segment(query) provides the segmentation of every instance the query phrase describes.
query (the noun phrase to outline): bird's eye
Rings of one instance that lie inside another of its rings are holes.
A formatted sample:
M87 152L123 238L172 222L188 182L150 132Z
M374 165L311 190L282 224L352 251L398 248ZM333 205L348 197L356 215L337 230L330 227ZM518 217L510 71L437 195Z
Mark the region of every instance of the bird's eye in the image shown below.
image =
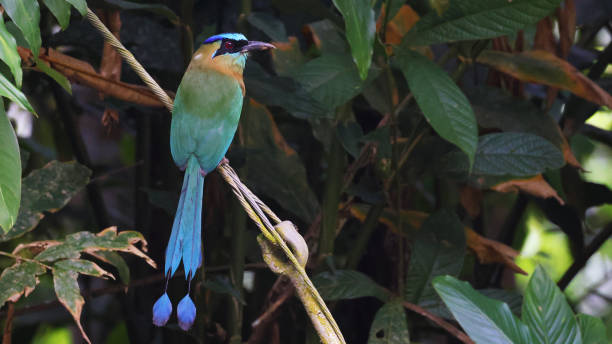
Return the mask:
M224 48L227 50L232 50L234 47L234 43L230 41L226 41L224 44Z

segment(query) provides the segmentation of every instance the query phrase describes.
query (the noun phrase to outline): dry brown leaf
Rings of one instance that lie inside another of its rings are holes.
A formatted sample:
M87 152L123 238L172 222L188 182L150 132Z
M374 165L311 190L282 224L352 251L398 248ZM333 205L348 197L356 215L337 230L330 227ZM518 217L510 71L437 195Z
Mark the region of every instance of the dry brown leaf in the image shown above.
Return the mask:
M416 23L420 18L418 14L408 5L403 5L394 17L387 22L385 37L386 39L386 44L399 45L401 42L404 36ZM382 28L383 22L385 19L385 14L386 10L383 4L380 14L376 23L376 31L379 32Z
M569 55L570 49L574 41L576 30L576 12L574 0L566 0L564 6L557 9L557 14L559 30L559 52L561 57L565 58Z
M38 58L46 62L73 82L79 83L95 89L107 95L124 101L147 106L158 107L164 107L163 103L146 87L122 82L104 77L95 71L95 69L88 63L61 53L51 49L42 48ZM19 53L23 61L32 61L32 56L31 51L22 47L18 47ZM172 96L171 92L167 92Z
M612 96L583 74L566 61L548 52L539 50L535 51L528 51L514 54L498 51L489 50L482 52L478 57L476 61L489 66L525 82L530 82L542 84L567 90L585 99L600 105L612 107Z
M519 179L507 181L496 185L490 188L493 190L506 193L509 192L523 192L542 198L555 198L561 205L565 204L562 198L557 193L544 179L541 174L527 179Z
M460 195L460 202L463 207L472 218L476 218L480 214L481 208L481 204L483 196L481 190L470 186L466 186L462 188Z

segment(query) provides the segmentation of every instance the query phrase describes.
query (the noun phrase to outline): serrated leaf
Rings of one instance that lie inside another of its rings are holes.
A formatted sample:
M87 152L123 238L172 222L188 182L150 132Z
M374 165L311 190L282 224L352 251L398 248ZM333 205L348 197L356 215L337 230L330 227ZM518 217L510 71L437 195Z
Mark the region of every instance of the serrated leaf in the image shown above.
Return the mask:
M37 58L41 44L41 38L39 26L40 16L40 8L37 0L0 0L0 3L4 8L7 14L20 29L24 36L35 58Z
M10 69L15 79L15 83L17 87L21 87L22 81L22 76L21 59L18 53L16 40L13 36L7 29L5 24L3 18L0 18L0 59L5 62Z
M46 272L46 269L39 264L27 261L21 261L3 270L0 276L0 307L2 307L6 301L10 301L15 302L23 295L27 296L36 286L39 282L37 276Z
M17 219L20 206L21 192L21 162L18 143L14 130L4 110L3 102L0 99L0 166L4 166L0 170L0 222L1 232L0 236L10 231Z
M3 96L16 103L21 107L26 110L37 116L35 111L24 94L9 81L4 75L0 74L0 96Z
M439 308L440 304L439 299L431 283L436 276L445 275L457 276L462 269L466 248L466 239L462 223L454 212L447 210L440 210L429 216L415 236L411 254L410 265L406 277L404 297L407 301L420 305L429 309Z
M394 300L382 306L377 312L371 326L369 335L368 344L399 344L410 343L410 339L409 334L407 320L404 308L399 300Z
M214 292L222 294L226 294L230 295L240 302L241 304L246 305L246 303L239 290L238 290L231 284L227 278L223 278L217 275L214 279L204 281L203 286L208 289Z
M478 134L475 116L468 100L461 90L447 74L434 63L418 53L414 52L409 49L403 49L398 54L397 61L409 85L410 89L425 117L436 132L444 139L456 145L469 156L470 167L473 163L478 140Z
M612 107L612 96L570 64L566 61L556 56L549 52L538 50L513 54L499 51L487 50L478 55L477 62L485 64L510 75L522 81L542 84L567 90L585 99L597 104Z
M83 328L80 321L84 300L80 293L79 285L77 280L78 276L77 272L54 267L53 272L53 279L55 292L61 304L69 311L78 327L85 341L90 344L92 344Z
M57 20L61 27L64 30L68 27L70 19L71 11L71 5L65 0L43 0L44 3L54 16Z
M371 279L366 275L360 272L352 270L337 270L333 272L324 272L317 275L313 278L313 282L323 299L328 300L353 299L363 297L375 297L383 301L388 301L390 296L386 290Z
M346 37L351 48L353 59L358 68L361 79L366 80L370 68L373 51L373 47L376 30L375 16L371 1L333 0L333 2L344 18L345 24Z
M117 253L112 251L99 251L93 252L89 251L88 254L106 263L113 265L117 269L121 282L125 285L129 285L130 281L130 271L128 266L124 259Z
M477 175L501 176L506 175L517 176L532 176L548 170L556 169L562 167L565 163L564 158L560 150L548 141L539 136L526 133L517 133L509 132L505 133L494 133L481 136L476 153L472 172Z
M86 0L64 0L66 1L72 5L82 16L86 16L87 12L87 5Z
M511 34L530 25L535 23L552 12L560 4L561 0L476 0L474 1L451 1L448 7L441 16L436 11L432 11L422 18L406 37L405 42L410 45L426 45L457 41L485 39Z
M281 21L276 17L267 13L263 12L255 12L248 15L246 19L252 26L260 30L264 33L270 38L274 41L281 42L287 42L288 39L285 27L282 21Z
M522 319L531 329L537 340L533 342L549 344L562 344L567 343L578 344L582 343L580 329L572 311L563 293L556 284L548 276L542 267L538 266L531 277L526 290L522 310Z
M155 262L134 245L141 242L144 251L146 251L146 241L140 233L133 231L124 231L117 233L117 227L110 227L96 234L85 231L75 233L67 236L63 243L49 247L35 257L37 260L50 262L61 259L79 258L82 251L87 253L107 250L125 252L133 254L143 259L150 265L154 267L156 266Z
M531 334L530 329L513 314L507 304L486 297L480 294L467 283L450 276L438 276L433 283L434 287L448 308L472 340L479 344L483 343L510 344L531 344L535 338Z
M73 271L78 273L92 276L97 277L108 277L114 279L114 276L100 267L95 263L88 260L78 259L67 259L56 262L53 266L54 269L60 269L69 271Z
M38 60L36 66L38 69L53 79L63 88L70 94L72 95L72 90L70 81L62 74L58 72L58 71L47 65L46 61Z
M41 168L33 171L21 181L22 187L22 194L21 207L14 227L8 232L0 236L0 242L2 242L18 237L32 230L44 216L43 212L55 212L61 209L69 202L71 198L87 185L91 171L84 166L74 162L65 163L56 161L53 161Z
M360 78L358 70L352 62L350 56L346 54L328 54L314 59L303 65L294 72L293 77L303 88L309 95L326 108L332 110L348 101L360 93L365 83ZM371 81L378 75L378 70L372 70L368 76Z
M272 115L266 107L252 100L245 108L242 118L242 123L249 129L245 131L245 148L250 150L246 163L248 171L246 179L248 185L252 185L256 191L276 200L280 206L293 213L303 220L308 223L314 220L319 208L318 200L308 183L306 170L299 156L287 143L275 123Z
M582 338L582 343L587 344L607 344L608 340L606 332L606 328L602 320L602 319L592 316L585 314L577 314L577 322L579 326Z

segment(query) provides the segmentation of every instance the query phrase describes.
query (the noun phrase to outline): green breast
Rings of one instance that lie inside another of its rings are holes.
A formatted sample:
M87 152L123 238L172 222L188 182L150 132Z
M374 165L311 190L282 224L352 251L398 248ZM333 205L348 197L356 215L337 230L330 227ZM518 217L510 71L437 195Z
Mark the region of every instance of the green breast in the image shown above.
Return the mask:
M224 156L234 136L238 123L242 107L243 99L242 90L238 82L231 77L212 70L206 70L190 69L184 76L176 95L171 126L171 150L174 161L180 167L185 166L190 155L195 155L200 163L201 168L206 172L212 171Z

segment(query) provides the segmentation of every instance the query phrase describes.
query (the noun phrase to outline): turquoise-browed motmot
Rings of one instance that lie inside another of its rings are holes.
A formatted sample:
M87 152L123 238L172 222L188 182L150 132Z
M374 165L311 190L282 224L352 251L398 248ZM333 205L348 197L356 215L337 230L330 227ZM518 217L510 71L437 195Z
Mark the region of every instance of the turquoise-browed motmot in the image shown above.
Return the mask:
M179 202L166 252L165 261L166 289L168 279L172 277L182 260L188 287L187 295L177 305L177 314L179 325L183 330L188 330L195 320L196 308L189 295L189 287L196 270L202 264L201 229L202 199L205 175L216 168L225 155L237 129L245 92L243 77L243 71L249 51L275 47L268 43L247 40L244 35L236 33L226 33L209 37L195 53L184 75L177 91L172 114L170 145L174 161L185 173ZM164 326L172 313L172 305L165 289L163 294L153 306L153 323L158 326Z

